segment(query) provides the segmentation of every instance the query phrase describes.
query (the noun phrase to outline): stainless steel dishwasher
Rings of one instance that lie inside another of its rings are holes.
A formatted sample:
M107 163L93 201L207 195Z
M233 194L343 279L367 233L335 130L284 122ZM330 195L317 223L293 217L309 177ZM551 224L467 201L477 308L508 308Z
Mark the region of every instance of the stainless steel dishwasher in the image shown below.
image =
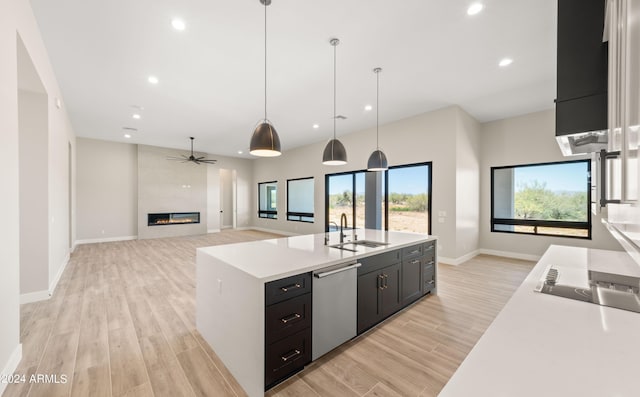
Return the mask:
M315 360L336 347L356 336L357 332L357 269L362 264L353 263L343 264L321 269L313 272L312 307L312 360Z

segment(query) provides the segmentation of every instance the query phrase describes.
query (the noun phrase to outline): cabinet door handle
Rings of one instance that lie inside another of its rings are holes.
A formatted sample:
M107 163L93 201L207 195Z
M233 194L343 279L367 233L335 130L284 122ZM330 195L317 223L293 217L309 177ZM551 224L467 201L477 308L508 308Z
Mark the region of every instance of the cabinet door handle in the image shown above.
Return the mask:
M284 363L292 359L301 354L300 350L295 349L280 357Z
M384 276L385 275L381 274L379 275L378 276L378 287L380 290L384 289Z
M297 283L283 287L281 287L281 290L284 292L288 292L289 290L301 288L301 284Z
M286 324L294 320L301 318L301 315L297 313L295 313L286 317L281 318L281 322L285 324Z
M418 260L414 260L409 263L413 264L417 264L420 263L420 262L419 258Z
M384 274L384 289L388 288L388 275Z
M428 265L434 265L435 263L435 261L430 261L429 260Z

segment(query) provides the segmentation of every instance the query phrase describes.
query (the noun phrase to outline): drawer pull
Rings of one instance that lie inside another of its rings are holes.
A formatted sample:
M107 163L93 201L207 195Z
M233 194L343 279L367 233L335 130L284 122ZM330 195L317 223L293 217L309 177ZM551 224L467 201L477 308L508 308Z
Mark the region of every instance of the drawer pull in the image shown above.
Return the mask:
M281 356L282 361L285 362L289 361L290 360L301 354L300 350L294 349L296 350L293 350L287 354L283 356Z
M436 263L434 261L430 261L429 260L428 265L433 265Z
M420 260L414 260L409 263L413 264L417 264L420 263Z
M409 253L409 255L420 253L420 250L418 249L416 250L414 250Z
M432 250L434 249L434 245L431 245L425 249L428 251Z
M428 282L428 284L433 285L436 283L434 282L436 281L432 280Z
M285 324L286 324L291 321L301 318L301 315L297 313L295 313L287 317L281 318L281 322Z
M281 287L281 290L284 292L288 292L289 290L301 288L301 284L297 283L287 286L283 287Z

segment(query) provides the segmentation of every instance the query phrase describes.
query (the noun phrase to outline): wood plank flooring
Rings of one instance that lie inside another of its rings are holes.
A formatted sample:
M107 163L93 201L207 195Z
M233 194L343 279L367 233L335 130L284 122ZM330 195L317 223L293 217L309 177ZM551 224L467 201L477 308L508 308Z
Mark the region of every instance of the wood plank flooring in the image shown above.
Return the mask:
M195 328L195 248L200 247L277 237L271 234L254 231L225 231L201 236L81 245L74 253L51 300L21 306L21 340L23 344L23 358L17 371L28 379L32 374L65 375L68 382L12 384L6 390L3 397L30 396L150 397L171 396L227 396L238 397L246 395ZM439 264L439 294L425 298L364 335L342 346L314 363L302 372L268 392L266 396L436 396L531 269L534 263L487 256L479 256L458 267Z

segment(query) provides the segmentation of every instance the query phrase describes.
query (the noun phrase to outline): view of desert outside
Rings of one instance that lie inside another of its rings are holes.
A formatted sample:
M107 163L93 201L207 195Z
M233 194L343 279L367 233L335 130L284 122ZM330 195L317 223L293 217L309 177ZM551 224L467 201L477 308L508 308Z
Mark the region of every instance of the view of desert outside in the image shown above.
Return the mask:
M429 224L428 201L429 172L428 165L417 165L415 166L393 168L388 170L389 186L388 202L389 206L389 226L388 230L427 233ZM330 229L334 230L335 226L330 222L334 222L339 226L341 214L346 213L350 228L352 221L354 195L353 190L353 180L355 176L355 187L356 227L363 228L365 223L364 171L354 174L329 176L329 211ZM385 230L384 219L384 200L382 200L381 216L382 222L381 229ZM384 186L384 173L382 185Z

